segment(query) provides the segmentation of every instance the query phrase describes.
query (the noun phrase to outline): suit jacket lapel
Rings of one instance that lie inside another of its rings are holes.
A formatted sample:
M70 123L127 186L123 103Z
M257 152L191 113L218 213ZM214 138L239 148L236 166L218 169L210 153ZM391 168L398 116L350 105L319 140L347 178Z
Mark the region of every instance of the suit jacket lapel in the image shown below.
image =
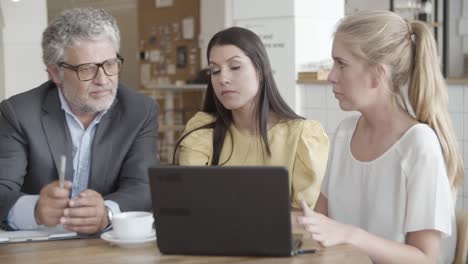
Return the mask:
M72 164L73 160L71 139L67 124L66 123L64 111L61 108L57 87L50 89L45 98L43 105L42 125L45 133L55 166L57 169L57 174L60 166L60 159L61 155L66 155L67 161L66 172L65 179L72 181L73 179L73 168Z

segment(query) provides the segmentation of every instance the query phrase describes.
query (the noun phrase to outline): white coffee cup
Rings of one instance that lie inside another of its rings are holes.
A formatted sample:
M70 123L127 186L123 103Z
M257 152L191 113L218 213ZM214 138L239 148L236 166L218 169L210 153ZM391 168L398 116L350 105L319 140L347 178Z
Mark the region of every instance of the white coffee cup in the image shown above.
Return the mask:
M154 220L152 212L134 211L126 212L114 214L112 218L113 234L116 238L124 240L135 240L147 238L151 236L153 231L153 224Z

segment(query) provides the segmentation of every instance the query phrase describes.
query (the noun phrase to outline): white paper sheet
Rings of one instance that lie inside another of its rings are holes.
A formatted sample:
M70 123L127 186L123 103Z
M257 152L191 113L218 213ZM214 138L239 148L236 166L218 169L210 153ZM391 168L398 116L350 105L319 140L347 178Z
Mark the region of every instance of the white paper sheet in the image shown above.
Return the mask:
M194 37L194 17L187 17L182 20L183 38L186 39L193 39Z

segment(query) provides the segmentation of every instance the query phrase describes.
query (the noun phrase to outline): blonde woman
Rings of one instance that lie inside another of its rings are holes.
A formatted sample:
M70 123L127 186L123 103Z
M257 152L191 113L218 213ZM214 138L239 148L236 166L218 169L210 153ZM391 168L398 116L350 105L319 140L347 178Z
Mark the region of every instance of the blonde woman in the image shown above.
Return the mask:
M341 108L346 111L359 111L361 115L345 119L339 126L336 132L329 161L319 197L314 212L302 202L304 216L297 219L313 237L325 247L344 243L351 244L365 252L377 263L452 263L456 241L454 206L457 188L463 180L463 166L447 108L447 89L437 60L436 45L429 28L422 22L408 22L394 13L386 11L367 11L357 13L344 18L339 25L335 34L332 54L334 65L328 79L333 85L333 91Z

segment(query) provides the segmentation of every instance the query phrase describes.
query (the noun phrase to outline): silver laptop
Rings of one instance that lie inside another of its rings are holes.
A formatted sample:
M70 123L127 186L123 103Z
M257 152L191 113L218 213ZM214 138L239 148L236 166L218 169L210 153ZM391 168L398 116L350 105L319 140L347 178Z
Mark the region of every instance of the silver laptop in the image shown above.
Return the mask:
M295 254L302 241L297 237L293 238L291 229L289 182L287 169L283 167L235 167L219 166L185 167L176 166L166 167L149 168L149 172L158 246L161 252L167 254L271 256L290 256Z

